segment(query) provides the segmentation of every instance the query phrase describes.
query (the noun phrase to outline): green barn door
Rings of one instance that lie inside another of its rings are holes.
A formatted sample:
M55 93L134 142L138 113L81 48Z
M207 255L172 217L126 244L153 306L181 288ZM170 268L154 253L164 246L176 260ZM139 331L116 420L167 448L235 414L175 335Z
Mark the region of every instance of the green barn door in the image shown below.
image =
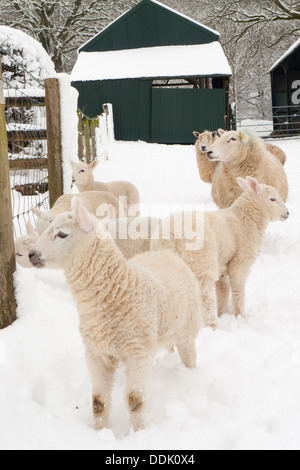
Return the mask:
M152 88L152 95L151 141L157 143L180 144L190 144L194 143L195 139L193 135L193 131L215 130L226 127L224 119L226 106L226 95L224 89L170 89Z

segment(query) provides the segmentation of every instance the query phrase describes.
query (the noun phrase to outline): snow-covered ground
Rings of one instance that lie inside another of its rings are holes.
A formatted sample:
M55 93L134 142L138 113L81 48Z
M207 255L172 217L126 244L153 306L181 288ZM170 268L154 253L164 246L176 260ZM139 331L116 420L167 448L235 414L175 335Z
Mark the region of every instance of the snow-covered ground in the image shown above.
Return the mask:
M276 141L287 152L288 160L286 167L290 186L289 208L291 216L287 222L270 224L259 258L253 268L247 287L246 318L235 318L229 314L222 317L218 332L203 328L197 340L198 366L196 370L187 370L180 362L178 355L162 352L156 360L149 386L149 428L136 434L129 432L129 421L125 403L125 369L119 369L113 395L112 430L94 431L92 427L91 388L78 326L78 316L72 296L61 272L18 268L16 275L18 319L12 326L0 332L0 449L104 449L108 450L131 449L300 449L300 278L299 274L300 258L300 160L299 155L300 141ZM115 143L110 150L111 160L98 166L96 175L98 179L129 179L139 187L144 206L143 213L155 213L164 215L183 204L198 204L208 210L215 210L210 193L210 187L200 181L197 171L193 146L167 146L139 143Z

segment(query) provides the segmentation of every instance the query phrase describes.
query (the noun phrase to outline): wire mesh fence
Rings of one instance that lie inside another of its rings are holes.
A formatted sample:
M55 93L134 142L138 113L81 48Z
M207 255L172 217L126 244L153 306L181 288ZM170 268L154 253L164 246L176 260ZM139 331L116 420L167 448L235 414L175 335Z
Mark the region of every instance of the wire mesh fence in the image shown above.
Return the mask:
M34 222L31 207L33 206L48 210L49 204L46 128L46 116L44 83L31 76L31 88L26 88L26 72L18 63L15 57L9 56L9 62L7 59L9 52L0 45L0 56L2 56L2 83L5 102L5 111L8 145L8 151L12 197L12 205L14 234L15 238L26 234L26 223L30 220ZM11 78L17 73L24 74L24 83L18 81L16 89L11 85L17 82ZM34 80L37 88L32 87Z

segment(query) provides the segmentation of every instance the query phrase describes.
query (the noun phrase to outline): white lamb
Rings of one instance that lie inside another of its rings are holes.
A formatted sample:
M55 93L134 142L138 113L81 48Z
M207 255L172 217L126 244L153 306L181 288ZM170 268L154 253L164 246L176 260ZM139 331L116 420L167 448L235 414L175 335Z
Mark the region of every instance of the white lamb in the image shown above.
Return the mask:
M176 236L175 228L175 216L163 221L163 227L171 227L169 240L152 240L151 249L170 249L179 254L196 275L200 282L200 288L207 325L215 329L218 323L218 316L228 312L228 300L230 292L228 278L232 292L235 316L244 315L245 285L251 268L259 253L265 232L270 221L285 220L290 216L288 210L275 188L258 183L256 179L247 176L247 180L238 177L238 183L244 192L234 203L230 208L207 213L200 213L194 212L190 214L194 233L198 233L198 237L203 243L194 250L190 249L190 240L186 240L184 226L182 232L184 236ZM218 300L218 315L215 297L215 286ZM186 217L181 216L176 219L184 221Z
M142 254L127 262L102 224L85 209L81 201L76 198L72 202L73 212L59 215L45 232L41 236L30 253L30 259L33 266L64 269L67 281L71 286L80 316L80 329L86 350L86 355L92 382L93 408L95 428L100 429L109 426L109 415L111 404L111 394L116 367L119 362L125 363L127 371L127 401L134 431L145 428L146 387L157 351L160 346L169 348L176 344L180 356L184 364L190 368L196 367L196 358L195 339L199 331L201 318L201 307L198 283L193 273L178 256L168 251Z
M88 191L106 191L112 193L119 201L121 197L124 200L125 216L140 216L140 197L138 189L131 183L127 181L117 181L105 183L96 181L94 179L93 171L99 163L96 160L89 164L82 162L72 162L73 178L73 182L76 186L79 192Z
M27 231L27 235L20 237L15 240L15 248L16 262L21 266L25 268L31 268L32 266L29 260L28 256L32 245L37 241L38 237L38 233L34 229L30 221L28 221L26 225Z
M80 198L89 212L95 215L99 218L109 218L113 219L117 218L124 217L124 209L122 204L110 193L102 191L89 191L75 195ZM50 211L44 212L33 206L32 209L37 218L36 223L36 229L39 235L40 234L47 229L47 228L57 215L71 210L71 202L74 197L74 194L66 194L59 197L53 206Z

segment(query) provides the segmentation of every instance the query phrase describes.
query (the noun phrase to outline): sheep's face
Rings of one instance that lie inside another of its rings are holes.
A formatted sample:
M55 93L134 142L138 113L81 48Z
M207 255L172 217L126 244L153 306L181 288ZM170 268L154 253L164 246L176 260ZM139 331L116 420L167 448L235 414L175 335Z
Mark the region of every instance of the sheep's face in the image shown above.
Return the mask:
M279 221L277 220L283 221L287 220L289 216L289 212L287 207L276 189L273 186L261 185L265 187L261 196L264 201L270 215L271 221Z
M82 201L75 197L72 201L72 212L58 215L55 219L32 247L29 254L29 260L34 267L41 268L46 267L56 269L64 269L68 259L72 259L72 256L76 256L76 249L82 246L85 242L90 234L95 231L96 226L99 221L84 208Z
M79 162L77 163L71 162L72 166L72 180L73 184L81 186L87 186L89 183L93 171L97 164L97 161L95 161L90 164L88 164L84 162Z
M218 161L226 163L238 163L243 156L242 151L243 146L249 142L249 136L244 132L231 131L227 132L219 130L220 138L215 141L212 146L208 149L207 156L211 161Z
M215 141L217 137L217 132L213 132L205 131L205 132L201 134L198 132L194 131L193 133L197 140L195 145L200 153L206 154L209 149Z
M283 221L287 220L289 216L289 212L287 207L278 192L274 187L261 184L254 178L247 176L246 180L242 178L237 178L238 184L244 191L249 192L252 196L256 198L262 203L266 210L269 214L271 221Z
M31 250L31 248L37 240L38 239L38 235L28 235L20 237L15 241L15 248L16 262L21 266L25 268L31 268L32 264L30 263L28 255Z

